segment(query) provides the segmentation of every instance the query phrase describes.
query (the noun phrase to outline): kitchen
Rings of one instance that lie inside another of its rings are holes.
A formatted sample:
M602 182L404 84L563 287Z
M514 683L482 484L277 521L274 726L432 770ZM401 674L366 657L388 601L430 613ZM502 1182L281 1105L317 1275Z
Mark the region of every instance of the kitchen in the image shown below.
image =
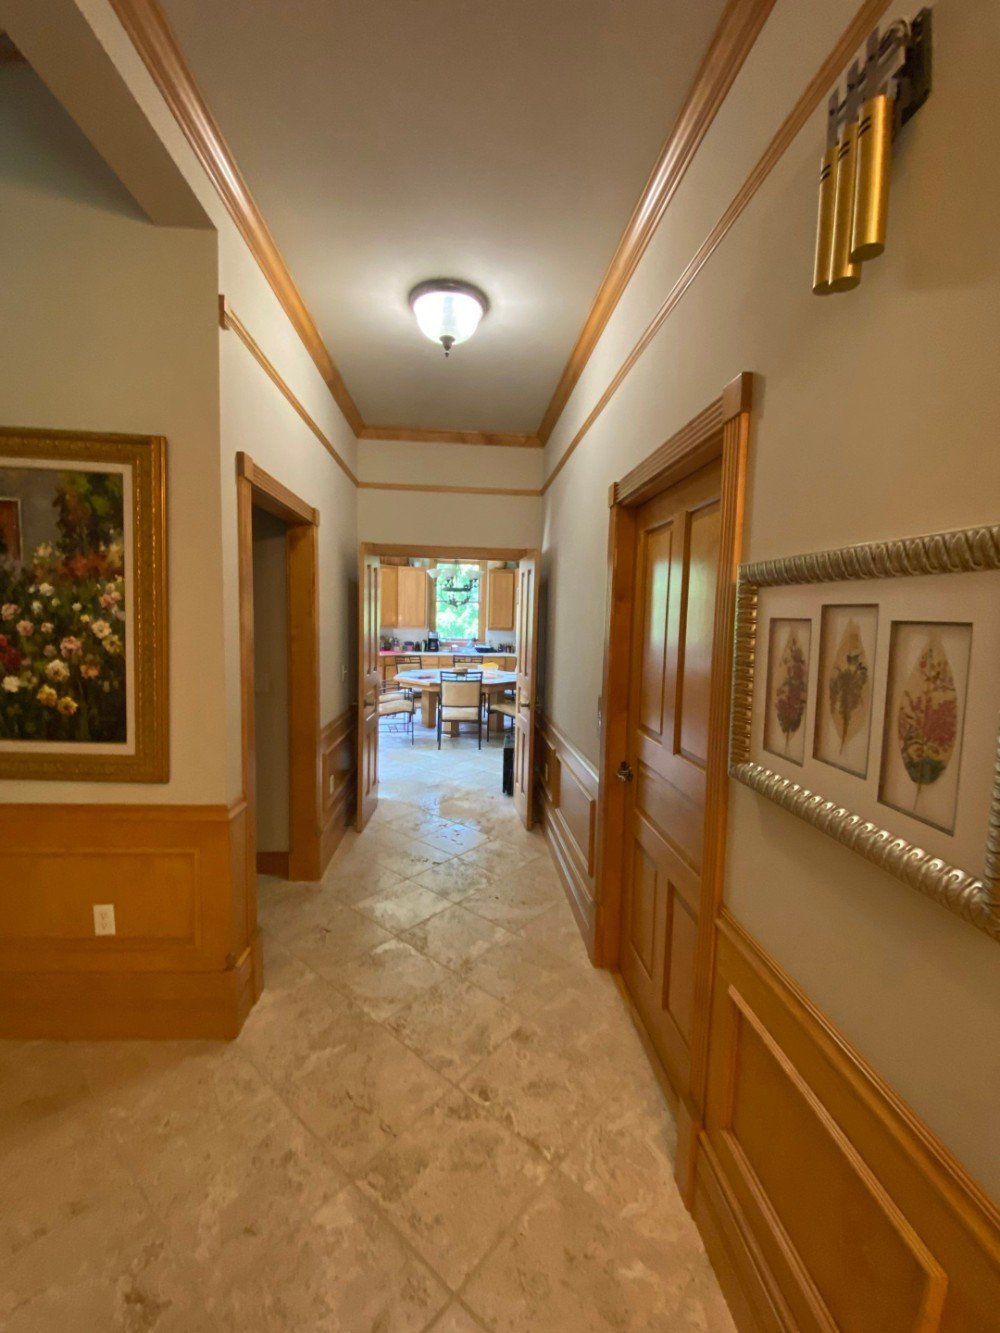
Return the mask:
M384 700L408 682L396 679L400 672L448 669L515 672L517 657L516 630L517 564L500 560L463 561L383 555L381 562L379 658L380 684ZM506 725L502 705L513 692L513 680L490 692L489 723L487 737L499 737ZM415 703L420 704L419 718L424 728L435 729L438 689L419 688L414 682ZM458 723L449 723L445 734L459 735ZM387 712L385 727L400 727Z

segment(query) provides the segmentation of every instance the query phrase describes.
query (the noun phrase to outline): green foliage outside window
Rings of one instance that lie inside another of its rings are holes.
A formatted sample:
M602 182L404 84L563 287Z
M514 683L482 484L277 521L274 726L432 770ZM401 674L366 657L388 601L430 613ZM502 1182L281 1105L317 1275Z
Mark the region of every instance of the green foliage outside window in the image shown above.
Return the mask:
M480 567L476 564L438 564L439 574L436 580L436 627L438 636L441 640L462 639L475 640L478 636L480 593Z

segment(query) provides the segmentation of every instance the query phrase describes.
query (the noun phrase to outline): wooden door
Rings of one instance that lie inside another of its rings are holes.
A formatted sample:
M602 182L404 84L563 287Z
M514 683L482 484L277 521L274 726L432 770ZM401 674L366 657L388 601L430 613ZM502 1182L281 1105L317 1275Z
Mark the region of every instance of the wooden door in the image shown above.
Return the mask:
M489 572L488 630L511 631L515 629L515 584L517 576L515 571L510 569L494 569Z
M395 628L401 623L398 617L398 569L393 566L380 566L380 627Z
M362 548L359 554L359 587L358 638L359 646L357 804L356 826L359 833L365 827L377 805L379 720L378 705L380 690L379 623L380 562L378 556L369 554Z
M721 461L715 461L642 506L637 513L627 747L626 796L620 964L624 980L656 1050L678 1092L689 1087L708 756L710 684L721 529Z
M516 689L517 711L514 723L514 798L515 806L526 828L533 827L534 743L536 695L536 666L538 599L538 558L536 554L519 562L517 574L517 599L516 614L517 634Z

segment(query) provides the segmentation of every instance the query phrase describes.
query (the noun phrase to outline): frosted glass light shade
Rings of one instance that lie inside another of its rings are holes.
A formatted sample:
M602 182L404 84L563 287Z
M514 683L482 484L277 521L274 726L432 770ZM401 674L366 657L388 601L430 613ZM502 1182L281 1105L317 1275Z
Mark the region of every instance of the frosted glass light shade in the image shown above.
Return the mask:
M489 305L486 295L470 284L449 279L440 279L420 283L410 294L410 304L420 329L430 341L441 343L447 356L452 346L465 342L474 334Z

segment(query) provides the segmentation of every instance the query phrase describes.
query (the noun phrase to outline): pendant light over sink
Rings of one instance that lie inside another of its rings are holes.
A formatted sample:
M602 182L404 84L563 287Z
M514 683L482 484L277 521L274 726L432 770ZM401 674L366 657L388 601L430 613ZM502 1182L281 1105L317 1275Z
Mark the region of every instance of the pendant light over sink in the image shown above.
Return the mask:
M442 345L446 357L450 355L451 347L471 339L489 306L488 298L480 289L467 282L445 278L423 281L413 288L409 295L409 303L419 327L427 338Z

